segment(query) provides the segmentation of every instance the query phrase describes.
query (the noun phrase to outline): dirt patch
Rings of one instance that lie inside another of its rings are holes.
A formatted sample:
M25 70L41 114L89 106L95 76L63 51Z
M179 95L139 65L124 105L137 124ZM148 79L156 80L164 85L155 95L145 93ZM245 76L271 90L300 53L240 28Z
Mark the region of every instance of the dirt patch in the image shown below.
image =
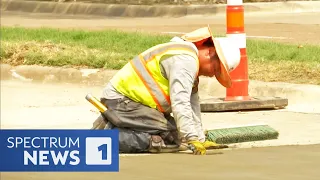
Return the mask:
M37 53L46 54L49 56L53 56L51 55L62 51L66 49L65 47L56 45L49 42L39 43L35 42L31 42L19 43L21 42L14 43L2 42L1 44L1 48L3 51L3 53L1 56L1 60L3 63L7 63L12 65L15 66L26 64L28 64L27 56L32 53ZM4 51L5 48L6 51Z
M279 62L258 63L253 61L249 61L248 67L249 75L249 79L257 80L261 81L270 82L283 82L301 84L309 84L320 85L320 79L317 77L320 77L320 64L318 63L293 62L288 61L279 63Z
M53 43L49 41L41 42L32 41L24 42L11 42L3 41L1 44L1 62L14 66L25 65L33 65L33 64L50 66L67 67L65 68L72 67L81 68L94 67L96 68L101 64L98 62L93 63L93 56L98 57L94 60L98 61L101 59L108 59L108 57L114 56L118 57L119 55L114 52L103 52L97 49L90 49L86 47L80 45L76 46L72 46L64 44L58 43Z

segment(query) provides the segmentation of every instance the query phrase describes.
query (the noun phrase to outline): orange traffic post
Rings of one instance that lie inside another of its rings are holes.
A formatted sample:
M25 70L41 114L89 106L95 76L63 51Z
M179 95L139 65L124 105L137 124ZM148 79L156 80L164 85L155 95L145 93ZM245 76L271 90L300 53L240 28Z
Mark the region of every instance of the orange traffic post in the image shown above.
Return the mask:
M226 96L225 101L246 100L250 100L248 93L248 87L249 83L248 76L248 68L246 48L246 37L244 25L244 11L243 0L227 0L226 16L227 34L226 32L227 37L233 38L238 45L240 49L241 54L241 58L239 66L235 70L230 73L232 81L232 87L226 89Z
M241 110L266 109L272 109L283 108L288 105L288 99L279 97L250 97L248 93L249 80L248 77L248 67L246 47L246 36L244 24L244 11L243 0L227 0L226 15L226 21L227 29L226 36L234 39L234 41L238 46L240 50L241 54L241 58L240 63L237 68L230 73L232 82L232 86L226 89L226 98L221 98L215 97L202 100L200 104L201 110L203 112L217 112Z

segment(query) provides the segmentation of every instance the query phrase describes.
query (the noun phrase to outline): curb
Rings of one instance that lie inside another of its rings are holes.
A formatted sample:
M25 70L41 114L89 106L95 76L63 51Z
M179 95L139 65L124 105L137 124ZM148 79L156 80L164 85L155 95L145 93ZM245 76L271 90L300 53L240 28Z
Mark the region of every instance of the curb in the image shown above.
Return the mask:
M67 83L82 84L92 86L103 86L108 82L117 71L118 70L90 69L60 68L61 67L46 67L35 65L29 65L13 66L6 64L1 64L1 80L17 80L25 82L48 83ZM276 82L265 82L250 80L249 83L249 96L270 97L276 97L287 98L289 102L289 105L298 104L303 104L313 107L320 108L320 104L317 97L320 97L320 86L315 85L295 84ZM199 90L201 95L201 99L216 97L225 97L226 90L218 82L215 78L201 77L200 79Z
M87 3L71 2L54 2L32 1L10 0L1 0L2 5L1 7L1 11L7 11L31 13L47 13L63 15L88 15L93 16L116 17L165 17L163 16L178 17L192 15L225 14L226 4L198 5L136 5L114 4ZM258 3L244 3L245 13L259 12L320 12L320 1L291 1L289 2L280 2Z
M90 69L79 69L71 68L55 67L51 67L35 65L27 65L13 66L6 64L1 64L1 80L18 80L26 82L47 83L61 83L59 82L67 83L71 83L91 85L100 85L105 83L118 71L114 70Z

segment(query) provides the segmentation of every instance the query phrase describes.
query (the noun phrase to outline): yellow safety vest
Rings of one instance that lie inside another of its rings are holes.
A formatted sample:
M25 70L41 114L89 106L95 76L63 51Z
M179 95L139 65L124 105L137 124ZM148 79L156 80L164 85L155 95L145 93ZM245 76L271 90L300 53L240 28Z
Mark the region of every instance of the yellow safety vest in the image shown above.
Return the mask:
M143 52L134 58L128 63L120 70L116 74L111 80L112 85L114 86L117 91L126 96L134 101L141 103L152 108L154 108L162 112L167 112L170 108L171 104L169 94L169 83L167 79L161 75L160 62L174 55L183 54L189 55L193 57L198 63L198 71L199 69L199 62L196 50L188 43L178 42L170 42L158 45L157 45Z

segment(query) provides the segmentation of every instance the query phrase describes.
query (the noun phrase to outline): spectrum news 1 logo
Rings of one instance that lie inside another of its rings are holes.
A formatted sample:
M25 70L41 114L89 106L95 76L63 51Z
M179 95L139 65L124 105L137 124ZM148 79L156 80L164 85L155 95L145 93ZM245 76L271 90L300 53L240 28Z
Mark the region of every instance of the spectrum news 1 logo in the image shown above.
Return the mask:
M119 135L118 130L0 130L0 172L7 172L18 171L22 172L33 171L60 171L83 172L94 171L115 172L119 172L119 150L118 139Z

